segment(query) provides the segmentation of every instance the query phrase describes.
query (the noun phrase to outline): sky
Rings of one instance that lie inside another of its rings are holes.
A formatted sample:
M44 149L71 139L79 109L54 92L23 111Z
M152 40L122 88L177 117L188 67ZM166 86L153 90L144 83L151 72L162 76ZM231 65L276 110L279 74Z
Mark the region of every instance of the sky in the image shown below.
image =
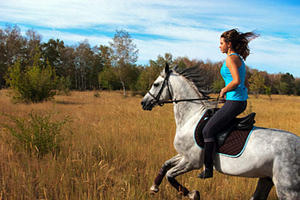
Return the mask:
M249 67L270 73L291 73L296 77L300 77L300 0L253 0L249 1L223 0L90 0L0 0L0 28L5 29L6 25L18 25L24 35L28 29L32 29L42 36L43 42L47 42L50 38L63 40L68 45L75 45L87 39L91 46L107 45L111 42L116 30L125 30L130 34L139 51L139 56L137 64L148 64L150 59L156 60L158 55L170 53L176 58L185 56L189 58L215 62L224 60L227 56L219 51L220 35L225 31L235 28L242 32L254 31L261 36L249 42L250 54L245 62Z

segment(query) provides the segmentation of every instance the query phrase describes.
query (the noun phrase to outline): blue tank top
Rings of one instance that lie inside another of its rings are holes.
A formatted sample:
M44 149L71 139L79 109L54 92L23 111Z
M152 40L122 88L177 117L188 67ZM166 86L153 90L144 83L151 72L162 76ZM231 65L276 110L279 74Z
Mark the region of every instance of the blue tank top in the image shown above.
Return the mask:
M226 100L242 101L246 101L248 98L248 93L247 89L245 85L246 69L245 64L243 60L238 54L234 53L233 53L228 56L235 55L239 56L242 62L242 65L238 68L240 80L240 84L233 90L226 93ZM226 61L225 61L222 66L220 71L221 75L225 82L225 86L227 86L233 79L229 69L226 65Z

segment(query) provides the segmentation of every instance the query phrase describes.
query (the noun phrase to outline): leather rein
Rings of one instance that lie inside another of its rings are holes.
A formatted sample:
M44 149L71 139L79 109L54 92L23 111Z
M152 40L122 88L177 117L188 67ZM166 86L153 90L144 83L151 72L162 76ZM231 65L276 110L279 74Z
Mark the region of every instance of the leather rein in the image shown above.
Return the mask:
M178 99L173 99L171 90L169 84L169 78L171 73L171 69L166 75L166 76L163 82L162 86L159 91L157 95L155 97L149 90L148 93L155 101L159 106L163 106L164 104L171 103L175 103L187 101L194 101L205 100L209 100L213 99L219 102L219 96L216 98L207 97L199 98L186 99L182 99L176 100ZM159 100L165 86L166 84L167 86L169 95L170 95L171 100Z

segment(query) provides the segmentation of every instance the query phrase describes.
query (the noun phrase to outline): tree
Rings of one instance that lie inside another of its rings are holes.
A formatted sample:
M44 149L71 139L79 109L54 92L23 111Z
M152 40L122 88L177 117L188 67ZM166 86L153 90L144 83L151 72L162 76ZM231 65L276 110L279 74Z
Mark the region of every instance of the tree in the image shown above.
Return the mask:
M300 79L299 78L295 80L295 95L298 95L299 97L300 93Z
M79 44L75 50L75 69L76 75L75 73L76 88L81 89L79 90L84 90L88 89L89 85L89 81L88 79L89 75L91 72L93 64L94 53L91 49L87 39Z
M164 56L158 55L157 59L155 60L149 60L150 66L145 66L141 68L138 79L136 83L136 89L143 95L148 91L153 83L160 73L164 68L167 62L172 66L177 66L178 62L180 62L179 58L176 62L173 62L172 56L170 53L166 53Z
M295 89L295 81L294 76L289 73L285 73L287 74L282 74L280 78L280 93L282 94L286 94L290 95L294 93Z
M13 28L10 26L8 26L5 30L5 46L6 44L5 51L6 61L7 66L12 66L16 61L21 60L22 62L25 52L25 48L24 48L26 41L23 37L22 37L20 28L18 26L14 26Z
M75 61L75 49L72 47L66 46L66 47L62 49L60 57L61 57L62 64L61 68L64 70L61 73L61 75L70 80L70 89L78 89L76 83L76 79L77 81L75 74L76 76Z
M5 81L5 75L7 72L9 67L13 65L17 60L19 60L21 64L23 63L24 57L26 54L25 48L26 40L22 37L20 28L17 26L6 26L6 28L5 29L0 31L0 88L2 87L6 84Z
M34 60L32 59L36 54L40 52L41 48L41 42L42 36L37 33L32 29L31 29L26 32L25 52L26 50L24 57L23 65L24 67L29 65L33 65ZM46 66L46 63L45 64Z
M33 57L33 66L27 66L23 72L21 69L21 64L18 60L12 67L9 68L8 73L7 82L16 94L12 97L19 101L19 100L27 103L31 102L35 103L44 101L50 99L55 95L55 91L57 84L57 80L55 72L55 69L48 64L45 68L41 62L41 57L39 52Z
M220 79L217 79L213 82L212 87L213 92L218 93L220 92L223 87L225 87L225 81L224 83L223 79L219 78Z
M64 71L62 58L61 56L64 49L65 48L64 43L65 42L58 40L60 39L53 40L55 39L48 39L50 40L46 43L44 43L41 45L41 49L44 63L49 62L50 65L55 68L57 76L65 76L65 72Z
M5 81L4 77L7 70L7 66L6 61L7 60L5 54L5 37L4 30L3 32L0 28L0 89L5 85Z
M250 90L255 96L257 98L259 94L264 92L265 88L265 81L264 76L263 76L259 73L261 72L255 71L254 72L251 76L248 81L249 81L249 88Z
M271 87L267 86L265 86L265 92L267 96L268 96L270 100L272 100L271 93L272 95L271 91Z
M100 45L98 49L99 50L99 54L102 60L103 65L106 66L111 66L112 58L112 49L109 47L104 45Z
M112 50L112 64L117 70L117 74L120 81L122 85L124 96L126 96L126 85L130 85L130 78L128 77L130 73L130 69L131 69L130 65L132 65L137 61L138 55L138 49L137 51L136 46L133 42L129 33L124 30L117 30L114 36L113 41L114 42L110 42L110 46Z
M103 70L99 73L98 78L99 83L101 88L103 89L114 90L122 88L120 83L117 75L115 71L115 69L110 66L105 66Z
M177 57L174 61L174 62L178 67L176 68L180 68L178 69L182 70L189 67L194 67L194 66L202 64L203 62L200 61L199 63L199 61L195 59L191 60L187 57Z

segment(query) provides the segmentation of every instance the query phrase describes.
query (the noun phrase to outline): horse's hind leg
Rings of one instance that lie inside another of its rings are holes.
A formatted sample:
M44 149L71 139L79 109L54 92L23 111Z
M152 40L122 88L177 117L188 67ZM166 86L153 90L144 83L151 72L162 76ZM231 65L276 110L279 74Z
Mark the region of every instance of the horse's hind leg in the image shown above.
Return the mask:
M155 193L157 193L159 190L159 186L161 183L168 170L170 169L179 163L182 158L183 157L179 154L177 154L177 155L166 161L165 162L162 166L158 174L155 179L153 184L150 189L150 192Z
M263 178L260 178L257 185L255 193L253 195L250 200L267 200L268 195L274 184L273 183L271 178L267 177Z
M300 152L296 152L297 149L299 149L300 145L296 146L291 145L291 149L286 148L280 154L282 157L277 158L273 165L273 176L272 180L273 180L275 186L278 199L283 200L300 200L300 160L299 158Z

